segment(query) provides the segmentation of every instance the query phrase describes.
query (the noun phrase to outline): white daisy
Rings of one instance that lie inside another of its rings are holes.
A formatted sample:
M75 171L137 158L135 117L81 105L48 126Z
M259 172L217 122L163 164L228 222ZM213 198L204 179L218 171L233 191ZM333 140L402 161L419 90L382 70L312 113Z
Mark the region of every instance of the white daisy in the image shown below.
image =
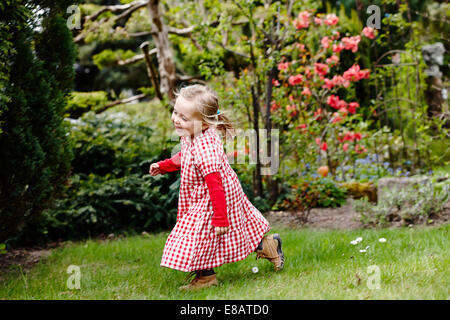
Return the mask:
M365 249L361 249L360 252L362 253L367 251L367 249L371 246L367 246Z
M385 243L387 240L384 238L380 238L379 241L381 243Z
M358 241L354 240L353 239L350 243L353 245L359 244L358 243Z
M361 237L360 237L356 238L357 243L358 242L360 242L364 239Z
M259 270L258 267L253 267L252 270L253 273L258 273Z

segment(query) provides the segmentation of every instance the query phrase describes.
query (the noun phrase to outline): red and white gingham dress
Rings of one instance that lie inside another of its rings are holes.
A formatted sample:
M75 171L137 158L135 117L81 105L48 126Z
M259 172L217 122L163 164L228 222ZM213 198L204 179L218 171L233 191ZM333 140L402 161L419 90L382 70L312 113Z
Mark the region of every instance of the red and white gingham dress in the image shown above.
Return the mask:
M254 251L263 237L270 229L270 225L263 215L253 206L244 193L236 174L230 166L224 150L221 138L214 129L211 127L191 141L189 137L181 137L181 174L177 221L165 244L161 262L161 266L187 272L217 267L223 264L242 260ZM215 235L214 229L209 229L213 212L207 185L204 179L206 175L213 172L220 172L227 202L227 214L230 225L228 233L219 236Z

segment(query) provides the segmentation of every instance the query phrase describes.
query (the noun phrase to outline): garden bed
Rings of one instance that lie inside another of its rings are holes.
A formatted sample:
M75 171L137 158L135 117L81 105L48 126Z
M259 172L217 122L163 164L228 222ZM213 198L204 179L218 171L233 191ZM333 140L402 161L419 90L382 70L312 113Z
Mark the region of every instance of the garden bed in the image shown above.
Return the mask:
M363 224L359 220L359 214L353 210L352 203L354 201L352 198L348 198L345 204L337 208L312 208L308 220L305 224L301 224L296 218L296 212L290 211L270 211L265 214L271 225L292 228L306 228L304 227L323 229L354 229L363 228ZM450 201L448 201L437 219L433 219L433 225L439 225L445 223L450 220ZM394 222L393 227L399 227Z

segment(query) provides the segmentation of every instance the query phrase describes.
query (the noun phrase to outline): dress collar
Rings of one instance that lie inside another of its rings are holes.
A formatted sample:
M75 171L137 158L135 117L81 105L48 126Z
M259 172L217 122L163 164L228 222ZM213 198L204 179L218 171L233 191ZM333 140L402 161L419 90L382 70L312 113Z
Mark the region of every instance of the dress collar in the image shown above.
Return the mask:
M185 137L186 141L192 144L200 137L206 134L208 134L212 132L210 131L215 129L211 127L207 127L206 129L203 129L201 134L197 134L197 136L194 136L193 140L190 135Z

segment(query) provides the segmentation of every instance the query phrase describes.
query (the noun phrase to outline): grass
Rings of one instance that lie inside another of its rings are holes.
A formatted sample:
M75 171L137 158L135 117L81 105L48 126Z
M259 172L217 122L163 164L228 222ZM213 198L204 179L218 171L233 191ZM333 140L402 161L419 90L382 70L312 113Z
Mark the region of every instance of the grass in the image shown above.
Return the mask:
M89 240L77 243L69 243L64 247L54 250L50 256L26 273L15 267L0 279L0 299L449 299L449 224L441 226L394 229L338 231L305 229L295 230L273 228L272 232L281 233L286 258L284 270L275 273L267 260L255 260L255 253L240 262L225 265L216 269L220 286L193 292L179 292L178 287L183 283L186 273L165 268L159 266L161 255L168 232L146 236L136 236L108 241ZM81 273L81 288L69 290L66 282L71 275L66 272L70 265L79 265ZM367 287L377 276L367 267L377 265L380 272L380 290ZM363 241L356 245L349 244L357 237L362 237ZM260 269L258 273L251 272L254 265ZM384 244L377 240L382 237L388 239ZM358 251L370 245L365 254Z

